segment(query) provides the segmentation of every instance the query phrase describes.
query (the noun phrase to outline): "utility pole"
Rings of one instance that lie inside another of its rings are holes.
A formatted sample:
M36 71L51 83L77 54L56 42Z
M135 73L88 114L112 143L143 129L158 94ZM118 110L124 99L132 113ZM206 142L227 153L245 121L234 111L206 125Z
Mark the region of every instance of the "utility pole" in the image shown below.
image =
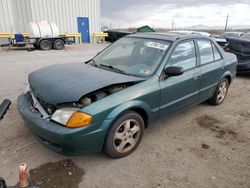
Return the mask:
M228 22L229 15L227 14L225 26L225 32L227 30Z
M174 19L172 22L172 30L174 30Z

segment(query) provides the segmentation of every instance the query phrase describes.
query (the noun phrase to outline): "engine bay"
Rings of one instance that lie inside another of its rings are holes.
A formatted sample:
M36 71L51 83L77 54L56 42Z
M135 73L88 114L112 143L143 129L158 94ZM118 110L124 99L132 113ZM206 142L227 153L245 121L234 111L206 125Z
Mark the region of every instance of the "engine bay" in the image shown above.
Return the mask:
M97 90L81 97L79 101L77 102L65 103L63 103L56 105L57 110L58 109L64 107L71 107L82 108L93 103L106 97L120 91L129 87L135 84L134 82L129 82L131 83L126 83L113 85Z

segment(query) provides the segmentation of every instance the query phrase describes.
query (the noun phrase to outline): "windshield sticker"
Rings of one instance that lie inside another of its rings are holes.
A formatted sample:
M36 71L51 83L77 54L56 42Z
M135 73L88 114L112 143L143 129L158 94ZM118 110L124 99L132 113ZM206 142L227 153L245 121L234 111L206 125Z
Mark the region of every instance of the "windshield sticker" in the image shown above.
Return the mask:
M138 73L143 74L150 74L150 70L139 69L138 72Z
M145 45L148 47L154 48L158 49L165 50L169 47L167 46L169 45L163 44L156 42L148 41L150 42L146 42Z
M140 69L139 68L138 73L143 74L144 74L144 69Z

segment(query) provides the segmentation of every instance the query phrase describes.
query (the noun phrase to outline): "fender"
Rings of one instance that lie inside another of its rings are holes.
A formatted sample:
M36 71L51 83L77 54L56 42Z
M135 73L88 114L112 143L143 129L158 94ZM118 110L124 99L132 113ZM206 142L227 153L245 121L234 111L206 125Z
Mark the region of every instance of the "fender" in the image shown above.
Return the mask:
M234 77L236 76L232 75L233 74L229 71L227 71L225 72L224 73L221 77L220 80L221 80L226 77L230 77L232 83Z
M214 93L219 83L222 79L226 77L230 77L231 81L232 84L232 82L234 77L231 73L230 71L227 71L223 73L223 74L215 85L213 89L213 93Z
M109 119L115 119L119 116L124 112L134 108L139 108L145 111L148 117L148 121L151 122L152 116L153 118L152 113L155 113L150 107L147 103L137 100L134 100L130 101L123 103L111 111L106 118L106 120Z

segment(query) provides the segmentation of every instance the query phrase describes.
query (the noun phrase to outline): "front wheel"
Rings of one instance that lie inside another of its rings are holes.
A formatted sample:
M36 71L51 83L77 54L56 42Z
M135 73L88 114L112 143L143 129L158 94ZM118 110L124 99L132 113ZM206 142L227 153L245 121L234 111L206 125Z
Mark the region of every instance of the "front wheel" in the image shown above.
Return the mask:
M105 142L104 148L105 152L111 157L114 158L119 158L124 157L130 154L136 149L140 142L143 136L144 130L144 121L142 118L139 114L132 111L130 111L123 115L115 121L109 131Z
M213 97L209 99L209 102L214 105L218 105L222 104L226 97L228 90L229 86L229 82L227 78L224 78L218 85L214 93Z

